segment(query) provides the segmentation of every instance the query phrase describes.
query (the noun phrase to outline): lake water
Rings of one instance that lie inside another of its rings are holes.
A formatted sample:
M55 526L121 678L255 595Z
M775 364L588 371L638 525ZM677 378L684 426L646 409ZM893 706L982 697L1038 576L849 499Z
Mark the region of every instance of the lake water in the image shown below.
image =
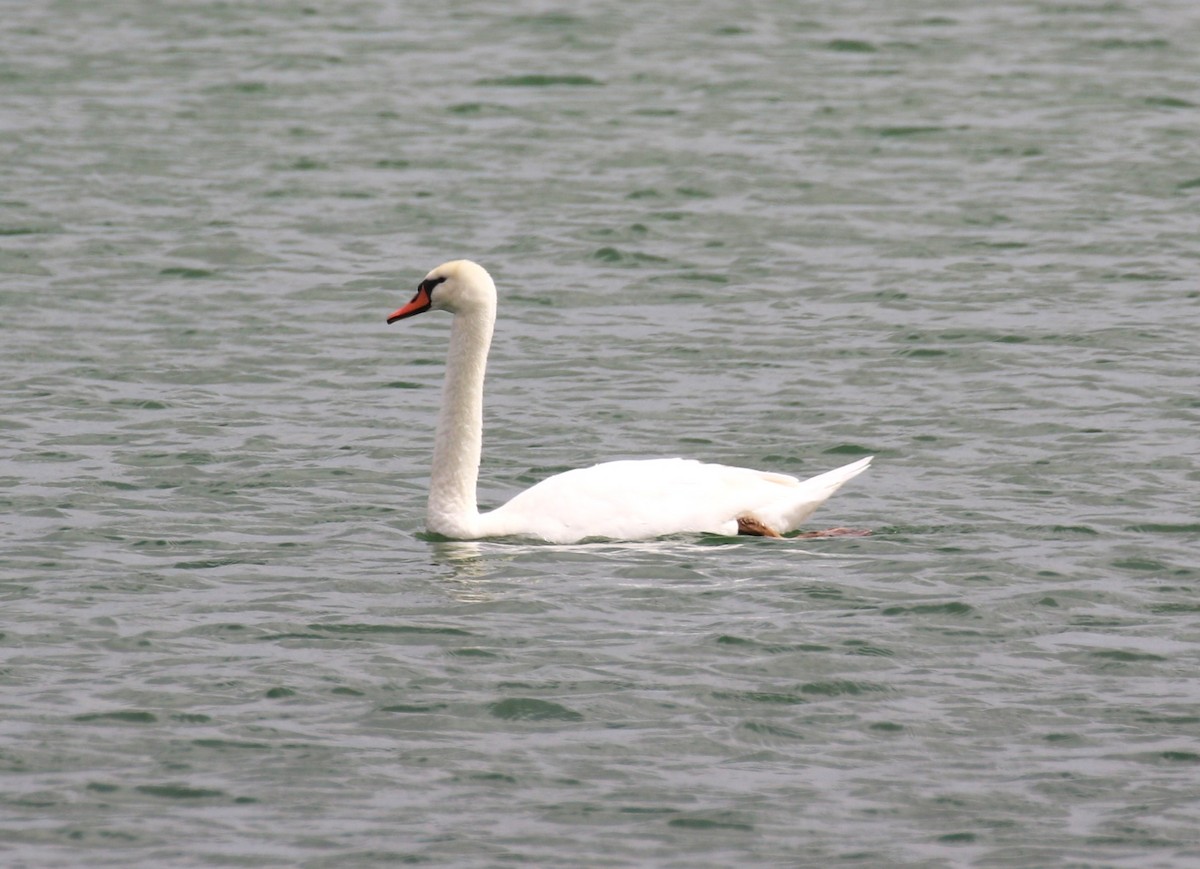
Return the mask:
M92 3L64 0L6 6L0 50L0 432L0 861L11 867L657 866L1184 867L1200 865L1200 25L1193 0L1076 0L621 3ZM807 476L871 453L877 461L818 512L811 525L873 528L872 537L785 541L720 537L571 547L441 543L422 535L427 472L448 328L444 314L384 326L432 266L461 255L482 261L500 285L501 311L489 372L481 500L492 506L551 472L618 457L683 455Z

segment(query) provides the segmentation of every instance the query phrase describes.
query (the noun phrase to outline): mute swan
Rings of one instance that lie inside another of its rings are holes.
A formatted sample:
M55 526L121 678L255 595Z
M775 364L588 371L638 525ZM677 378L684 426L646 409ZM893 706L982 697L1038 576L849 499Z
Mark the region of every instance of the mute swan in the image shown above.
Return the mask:
M845 482L865 470L872 461L868 457L804 481L785 475L677 458L615 461L561 473L538 483L491 512L479 513L476 490L482 443L482 411L485 368L495 320L497 297L493 280L483 267L465 259L440 264L422 280L412 300L387 317L388 324L434 309L453 313L443 396L436 431L427 514L427 530L454 539L512 536L535 538L554 543L572 543L588 538L642 540L680 533L751 534L777 537L795 529Z

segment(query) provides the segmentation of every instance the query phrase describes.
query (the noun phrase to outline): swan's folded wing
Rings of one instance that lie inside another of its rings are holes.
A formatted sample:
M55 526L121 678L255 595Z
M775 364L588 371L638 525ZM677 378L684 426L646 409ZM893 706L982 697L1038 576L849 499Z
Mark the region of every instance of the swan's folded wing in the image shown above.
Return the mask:
M518 534L558 542L572 542L587 538L648 539L674 534L703 532L736 535L738 518L755 517L780 532L791 531L848 479L865 469L869 458L805 481L786 475L675 458L609 462L556 475L526 490L498 509L482 516L490 535Z

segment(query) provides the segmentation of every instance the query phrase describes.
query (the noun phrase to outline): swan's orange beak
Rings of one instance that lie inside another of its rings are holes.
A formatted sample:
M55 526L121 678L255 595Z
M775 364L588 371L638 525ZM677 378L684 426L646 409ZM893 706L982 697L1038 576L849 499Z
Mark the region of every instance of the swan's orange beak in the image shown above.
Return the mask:
M431 306L430 290L423 281L411 301L388 316L387 323L389 324L405 318L410 317L428 310Z

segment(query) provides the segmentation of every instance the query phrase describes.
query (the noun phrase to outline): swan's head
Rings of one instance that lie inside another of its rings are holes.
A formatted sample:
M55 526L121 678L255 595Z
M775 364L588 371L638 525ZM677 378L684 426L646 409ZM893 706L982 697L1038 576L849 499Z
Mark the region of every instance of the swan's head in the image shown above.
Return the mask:
M494 309L496 301L496 292L493 280L484 268L470 260L455 260L443 264L432 270L419 285L416 293L410 302L393 312L387 319L388 324L433 309L457 313L481 309Z

